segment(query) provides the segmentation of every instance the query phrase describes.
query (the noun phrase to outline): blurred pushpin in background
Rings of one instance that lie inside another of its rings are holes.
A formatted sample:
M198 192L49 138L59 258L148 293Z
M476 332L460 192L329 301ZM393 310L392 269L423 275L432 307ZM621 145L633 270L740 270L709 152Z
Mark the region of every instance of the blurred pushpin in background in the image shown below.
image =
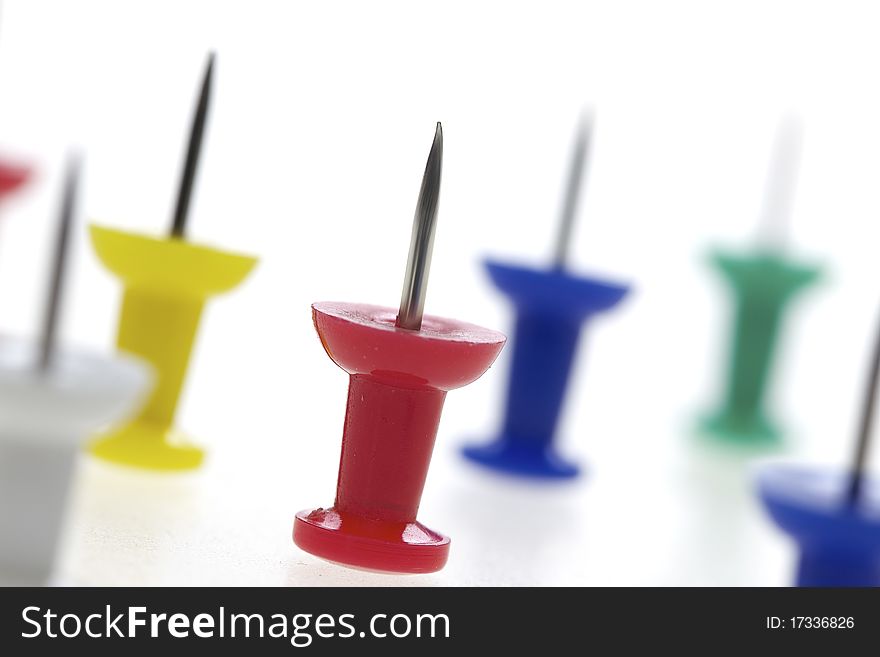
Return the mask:
M584 171L587 164L592 134L592 117L587 115L582 118L575 140L553 263L549 269L535 269L487 259L486 267L494 285L511 300L517 314L512 340L513 355L507 390L506 407L501 432L491 443L464 447L463 453L468 459L491 469L520 476L545 478L568 478L578 475L579 467L559 455L555 443L557 426L583 325L590 318L617 305L629 291L628 286L573 274L568 270L568 255Z
M0 159L0 203L1 205L5 197L13 193L21 187L30 179L32 172L28 167L4 159ZM2 4L0 4L0 10L2 10Z
M194 244L185 239L188 212L208 110L215 57L211 54L208 59L194 117L169 238L156 238L110 228L91 226L91 235L94 247L102 263L122 280L124 291L117 343L120 350L141 356L154 365L158 375L157 385L144 408L130 424L97 439L90 448L100 458L127 465L160 470L180 470L196 468L203 462L204 450L190 443L174 427L174 419L202 309L209 296L230 290L242 282L257 262L254 258Z
M757 244L751 250L741 254L719 249L711 253L711 262L729 284L733 297L732 337L728 356L726 387L720 408L701 422L702 430L721 439L740 444L772 444L780 438L781 432L766 409L768 389L775 360L779 334L789 303L796 294L817 280L821 270L813 265L795 261L785 253L785 244L800 152L801 134L800 124L791 116L781 122L766 186L764 213L759 225Z
M84 352L58 350L57 338L67 257L76 202L79 162L72 158L68 165L46 304L39 341L5 340L0 344L0 528L0 579L10 583L44 585L51 576L77 456L88 435L108 423L121 420L133 410L147 388L150 377L148 367L131 357L109 358Z
M26 167L9 162L0 160L0 203L9 195L13 193L25 184L29 179L31 175L31 171Z
M434 572L442 568L448 557L449 539L417 522L417 514L447 391L466 385L481 376L496 358L506 340L502 334L459 321L423 315L439 197L443 144L442 130L439 122L425 170L415 215L401 301L399 310L357 303L314 303L313 321L327 355L350 376L335 505L297 513L292 536L299 548L330 561L367 569L406 573Z
M877 332L863 405L857 442L849 470L842 472L804 466L776 465L766 466L758 475L760 494L767 509L775 522L797 542L800 552L796 581L797 586L880 586L880 489L867 473L867 458L872 437L878 381L880 377L880 330Z

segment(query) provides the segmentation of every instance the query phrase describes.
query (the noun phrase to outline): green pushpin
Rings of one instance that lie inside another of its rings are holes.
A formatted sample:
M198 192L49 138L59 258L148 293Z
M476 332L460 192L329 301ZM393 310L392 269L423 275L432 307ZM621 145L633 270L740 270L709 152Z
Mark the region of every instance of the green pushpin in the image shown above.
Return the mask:
M785 254L783 246L800 151L800 126L791 118L781 124L768 180L764 210L756 246L750 252L738 253L718 249L710 253L710 262L722 275L733 293L734 313L726 386L720 409L702 420L701 430L727 442L745 445L772 445L780 440L782 432L767 409L767 391L771 377L779 335L791 300L818 279L821 269L816 265L796 261Z

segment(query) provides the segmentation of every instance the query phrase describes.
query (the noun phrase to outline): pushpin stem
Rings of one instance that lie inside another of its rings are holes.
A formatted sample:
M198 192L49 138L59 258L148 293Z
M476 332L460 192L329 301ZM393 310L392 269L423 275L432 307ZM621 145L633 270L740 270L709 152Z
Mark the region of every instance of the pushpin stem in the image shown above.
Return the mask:
M404 523L415 522L446 394L443 390L428 388L421 389L391 386L368 375L353 375L350 381L335 507L342 513L384 521ZM378 435L384 436L380 442L375 439Z
M160 291L138 288L130 288L125 291L121 311L117 344L120 351L136 354L150 362L162 376L134 421L160 427L170 427L174 424L179 398L184 382L205 299L194 296L169 296ZM164 433L156 432L150 438L156 442L165 439Z
M563 269L567 262L574 222L583 185L583 181L592 132L592 121L590 117L585 115L581 120L575 140L572 152L568 178L555 249L554 260L556 268Z
M851 477L848 488L847 497L848 503L854 506L858 504L864 478L869 447L873 430L878 383L880 379L880 331L878 331L873 353L870 372L861 414L859 434L851 469Z
M184 238L191 196L197 170L209 105L215 54L210 52L204 73L199 97L190 132L186 156L180 183L171 231L171 237Z
M512 364L509 376L503 434L509 440L531 448L537 453L546 451L553 442L575 353L578 345L582 324L581 318L561 316L554 317L544 313L524 310L517 315L512 341L513 349Z
M49 370L54 355L58 321L62 297L64 274L68 255L70 231L75 206L80 167L78 159L73 158L68 162L65 178L64 189L55 244L52 270L49 283L49 291L40 338L39 368L43 371Z
M435 233L442 168L443 142L442 126L438 121L431 150L429 154L423 178L414 218L410 245L399 311L396 322L397 327L412 330L420 330L423 315Z

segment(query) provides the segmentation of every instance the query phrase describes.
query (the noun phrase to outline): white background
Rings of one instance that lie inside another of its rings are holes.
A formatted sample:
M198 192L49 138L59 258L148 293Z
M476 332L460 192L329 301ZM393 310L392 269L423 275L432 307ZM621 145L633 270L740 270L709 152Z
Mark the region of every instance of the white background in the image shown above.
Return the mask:
M63 572L70 582L94 584L786 584L795 554L755 504L746 457L699 448L689 429L717 396L729 306L724 288L703 259L710 246L748 247L756 229L774 131L781 115L795 110L806 130L789 247L795 256L826 266L826 281L800 298L787 326L773 399L792 436L784 455L843 463L852 449L860 391L880 298L880 193L880 22L870 3L550 2L57 2L4 0L0 17L0 155L36 164L39 174L31 188L0 209L0 330L32 335L40 314L64 154L77 147L87 158L82 205L65 305L64 342L110 352L115 332L120 287L99 265L85 237L87 220L159 234L167 229L198 80L207 50L217 50L215 93L191 217L192 239L261 256L261 264L243 287L211 304L205 314L178 422L212 450L207 468L190 477L143 474L83 460L75 492ZM511 310L488 283L479 263L485 254L539 264L551 253L570 142L580 110L596 108L596 132L588 185L572 247L574 269L634 283L634 293L620 308L589 327L565 409L562 450L588 465L588 475L570 486L534 486L487 475L462 462L456 450L468 438L488 438L496 426L508 362L504 354L485 377L448 398L419 519L454 539L449 566L436 575L400 578L343 570L298 551L289 537L294 512L332 502L346 390L346 376L329 362L311 328L309 304L320 299L397 304L417 191L436 120L444 122L445 176L427 311L506 330Z

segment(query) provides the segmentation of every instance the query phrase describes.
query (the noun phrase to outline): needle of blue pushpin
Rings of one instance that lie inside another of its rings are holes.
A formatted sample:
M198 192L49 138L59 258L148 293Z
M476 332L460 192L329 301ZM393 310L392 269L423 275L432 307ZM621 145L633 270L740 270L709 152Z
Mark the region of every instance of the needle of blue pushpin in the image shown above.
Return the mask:
M566 188L555 250L554 260L556 268L561 269L565 267L567 261L573 226L583 185L584 172L586 167L592 133L593 120L591 114L584 114L580 121L572 151Z
M188 146L179 188L171 232L171 237L184 238L191 195L194 184L208 111L215 55L212 51L209 55L204 73L199 97L190 132Z
M438 122L436 126L435 135L424 173L414 218L409 252L399 310L396 322L397 327L412 330L420 330L422 321L436 225L442 169L443 141L442 125Z
M69 248L70 229L75 208L80 166L78 157L71 157L67 164L62 202L56 236L52 270L49 283L49 292L40 337L39 368L44 371L50 368L55 350L57 328L62 296L64 274Z
M863 402L858 439L851 468L851 476L847 496L848 503L855 506L858 502L864 478L866 466L868 451L872 433L878 384L880 380L880 330L875 341L873 357L866 390Z
M757 242L763 246L775 248L783 248L787 239L801 151L802 135L801 124L795 116L789 115L782 119L778 127L765 186L762 214L758 227Z

